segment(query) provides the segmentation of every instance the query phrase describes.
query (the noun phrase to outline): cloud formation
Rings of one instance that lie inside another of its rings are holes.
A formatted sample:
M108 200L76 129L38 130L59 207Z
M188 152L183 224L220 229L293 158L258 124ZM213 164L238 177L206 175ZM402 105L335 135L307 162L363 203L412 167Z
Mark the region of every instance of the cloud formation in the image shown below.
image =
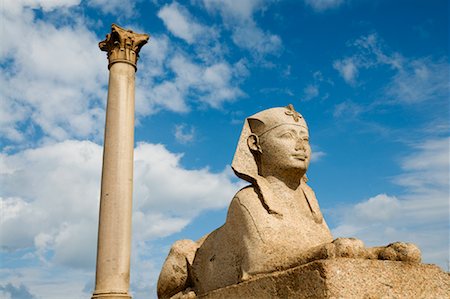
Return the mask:
M0 158L0 202L2 211L1 226L2 236L0 245L3 250L22 252L27 251L29 255L37 257L51 271L63 268L92 271L95 264L96 240L102 148L93 142L68 140L63 142L11 154L1 153ZM140 143L135 150L135 179L134 188L133 235L135 243L141 243L178 232L188 224L201 212L206 210L224 208L240 186L229 168L220 173L211 173L208 169L186 170L179 164L183 154L170 153L164 146L156 144ZM138 256L145 253L137 252Z
M224 47L219 40L219 32L213 27L208 27L198 22L185 7L173 1L171 5L165 5L158 11L158 17L162 20L168 31L182 40L172 40L166 35L153 35L148 46L144 47L141 52L140 68L150 70L146 72L138 72L137 77L136 105L138 116L147 116L158 112L163 109L179 113L188 113L194 106L220 108L226 103L234 101L246 95L239 86L248 74L246 63L243 59L233 62L226 61L223 54ZM188 55L189 51L194 52Z
M1 11L4 24L9 30L3 30L0 37L10 41L9 46L0 48L0 63L11 65L0 74L0 84L3 88L0 100L0 132L4 139L22 143L28 136L41 135L47 139L59 141L72 138L100 140L103 134L104 110L106 95L107 71L104 52L99 51L97 44L100 38L86 27L86 20L81 16L76 15L62 25L54 23L57 18L46 21L39 19L29 7L39 7L51 10L63 20L67 16L67 12L56 10L60 8L68 9L78 2L70 1L56 3L49 1L34 5L17 2L3 6ZM244 60L231 63L222 58L221 47L214 30L191 21L189 12L179 4L174 3L162 8L159 14L164 19L168 29L188 42L202 36L196 47L196 55L187 54L178 44L172 41L164 34L152 36L149 44L142 49L139 67L147 71L137 73L136 105L138 118L146 117L163 109L181 113L188 113L194 105L217 108L221 108L224 103L234 101L246 94L238 87L248 72ZM21 36L27 40L27 44L21 42L16 36ZM186 22L183 26L176 25L180 18ZM183 32L184 25L190 26Z
M175 126L175 138L179 143L184 144L193 142L195 137L195 128L193 127L189 127L185 124L179 124Z
M347 58L345 59L336 61L333 63L333 67L337 70L347 83L353 85L355 84L355 80L358 74L358 67L355 62L353 58Z
M359 38L348 44L354 51L353 55L342 58L333 62L334 69L338 71L341 77L358 93L360 88L365 88L370 84L379 84L374 80L379 76L373 76L373 72L380 72L385 78L377 91L363 97L364 104L351 100L347 100L335 105L333 116L339 117L345 114L347 120L355 120L359 115L374 111L381 106L400 106L412 108L418 108L421 104L432 105L440 112L428 121L438 124L433 130L437 130L440 123L446 122L448 114L443 111L448 111L448 95L450 91L450 65L445 58L424 57L414 58L409 58L388 48L377 34L370 34ZM375 124L372 129L384 129Z
M158 13L158 17L162 19L165 25L170 32L177 37L182 39L188 43L188 44L192 44L200 39L209 38L204 35L215 34L206 26L202 25L195 21L195 19L189 12L186 8L182 6L175 2L174 2L169 5L165 5L160 9Z
M17 287L10 283L9 283L5 285L4 286L0 285L0 294L2 298L7 299L35 299L36 297L30 293L27 287L23 284L21 284Z
M450 83L448 79L450 76L449 64L444 60L434 60L429 57L412 60L408 63L401 66L386 88L386 92L387 96L396 102L408 104L415 104L436 99L447 99L450 92Z
M224 103L233 101L245 95L238 85L242 76L240 61L232 65L225 61L218 61L211 64L204 64L195 62L181 52L175 52L161 59L165 61L164 71L172 74L171 78L167 78L161 82L159 76L151 77L151 74L141 74L141 83L137 88L137 107L141 107L141 110L137 110L140 115L155 113L161 109L165 109L180 113L186 113L190 111L192 105L197 105L215 108L220 108ZM147 61L143 59L143 68Z
M311 7L314 11L318 12L322 12L328 10L337 8L346 2L344 1L346 0L304 0L305 4Z
M80 4L80 0L62 0L58 1L50 0L19 0L15 1L10 1L3 3L1 9L3 12L16 13L20 13L23 8L41 9L45 12L52 11L58 9L64 9Z
M202 3L208 12L212 14L219 13L225 26L232 32L232 41L239 47L249 51L257 60L261 60L267 55L278 55L282 49L282 41L279 36L271 33L260 28L254 20L253 15L259 10L270 4L271 1L256 0L242 1L216 0L203 0Z
M88 0L87 5L101 10L105 14L110 14L121 17L125 16L126 17L132 17L135 13L135 0L122 1L120 0Z
M339 219L338 224L332 231L336 237L358 237L371 246L388 245L382 243L400 241L416 243L421 249L425 263L435 263L441 266L444 270L448 270L448 253L449 243L448 232L449 206L449 169L450 165L449 158L449 138L429 140L415 146L412 154L405 157L401 162L403 173L393 178L393 182L405 188L401 195L396 196L384 194L379 194L358 203L340 210L337 215Z
M318 98L322 99L326 99L330 96L329 95L328 93L323 93L322 89L324 84L330 85L334 85L333 81L329 79L325 79L321 71L315 71L312 76L313 78L313 82L308 84L303 90L303 95L301 99L301 100L306 101L307 101Z
M368 69L383 66L387 66L395 70L400 69L405 62L405 58L397 52L388 52L385 46L377 34L370 34L366 36L362 36L354 41L348 43L348 46L355 49L355 54L333 62L333 66L340 74L346 82L352 85L355 85L360 69Z
M252 68L275 64L269 60L277 56L277 68L285 70L282 79L270 72L264 78L275 84L298 76L298 69L284 66L282 34L287 31L266 27L275 1L198 0L160 5L161 1L77 0L19 0L1 2L0 16L4 30L0 30L0 37L8 46L0 48L0 142L3 146L0 155L1 258L3 263L0 272L0 298L81 298L90 296L93 288L101 161L101 142L104 122L107 76L106 53L99 51L97 45L106 32L95 32L105 20L117 19L125 24L143 22L153 30L158 28L141 52L136 83L136 125L145 124L145 119L163 110L186 114L197 109L223 109L221 119L237 117L241 120L250 107L277 105L276 101L266 100L253 87L259 89L259 78L247 87L244 82ZM134 298L148 298L174 234L187 227L200 212L224 208L241 184L235 181L229 168L214 173L207 168L184 168L182 154L171 152L161 144L139 143L135 150L134 226L131 287ZM408 191L401 194L378 194L350 209L354 215L343 214L340 230L358 234L368 233L368 242L379 244L381 230L393 239L405 232L409 240L418 240L428 261L442 261L446 229L436 223L448 208L444 206L446 173L444 168L445 142L431 140L415 147L414 155L402 162L404 172L392 181ZM386 101L419 105L448 94L448 63L446 59L430 57L407 58L387 48L376 34L361 37L349 44L350 54L335 61L335 70L355 89L362 86L368 72L387 68L390 81L382 88ZM189 123L187 115L176 115L177 120L165 130L181 143L197 141L195 128L179 122ZM321 73L316 72L303 90L304 99L323 99L328 96ZM367 107L349 100L335 106L335 115L356 116L367 111ZM323 12L339 7L348 1L331 0L305 1L315 12ZM447 119L428 123L428 130L435 132L439 126L441 136L448 133ZM229 103L245 97L244 85L255 100L230 107ZM283 88L274 88L291 97L298 83ZM326 153L314 147L312 162L320 161ZM159 18L146 15L145 20L136 18L141 14L158 14ZM160 11L141 9L150 5L159 7ZM424 229L413 232L414 225L423 225ZM289 43L286 53L298 49ZM381 213L369 213L375 209Z
M8 63L10 67L4 68L0 75L0 84L2 88L2 96L0 100L0 133L10 140L23 141L27 135L34 134L37 129L54 140L63 140L70 137L83 138L98 138L102 129L104 111L105 87L97 83L106 81L107 69L105 68L104 55L97 48L98 37L82 25L75 24L58 26L36 19L34 12L16 5L7 4L1 11L3 25L9 30L2 30L0 38L8 41L8 47L1 47L0 63ZM71 5L76 2L61 2L58 7L53 1L44 2L39 4L48 10Z
M390 79L384 89L385 98L385 102L401 104L415 104L426 101L435 100L439 101L446 100L450 91L450 85L448 78L450 73L448 62L444 59L433 59L432 57L412 58L405 57L399 53L389 50L376 33L361 37L348 45L356 50L354 54L350 56L333 62L333 66L347 83L353 86L358 85L358 80L361 70L375 69L376 68L387 67L393 75L389 75Z
M11 250L36 246L37 249L52 249L57 251L54 257L58 263L83 266L89 263L79 263L78 258L91 259L95 250L91 248L85 252L76 247L78 239L93 235L88 239L94 239L89 244L95 244L95 231L99 193L102 150L97 144L87 141L70 140L38 148L25 150L12 155L0 154L1 197L2 209L6 216L1 219L3 233L0 247ZM179 164L183 155L170 153L163 145L140 143L135 150L135 172L136 180L134 189L136 218L138 222L143 216L152 218L144 225L138 225L137 231L146 230L145 238L160 237L179 230L203 209L216 209L225 207L239 185L231 182L233 175L229 169L217 174L210 173L208 169L186 170ZM184 220L173 225L172 229L159 225L171 218ZM79 240L78 244L86 243ZM159 229L165 227L164 232Z

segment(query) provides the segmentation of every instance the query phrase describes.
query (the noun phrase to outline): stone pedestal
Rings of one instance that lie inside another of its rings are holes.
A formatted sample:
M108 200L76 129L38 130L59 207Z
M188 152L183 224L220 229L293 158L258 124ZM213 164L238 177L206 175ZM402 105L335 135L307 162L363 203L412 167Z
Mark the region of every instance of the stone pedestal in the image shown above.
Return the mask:
M133 174L134 121L135 73L139 50L147 41L149 36L145 34L137 34L113 24L111 33L107 35L107 39L99 44L101 50L108 52L108 67L110 71L106 117L100 207L97 258L96 279L95 289L92 298L113 299L132 298L129 294L131 229Z
M287 270L263 275L242 283L212 291L199 297L203 299L236 298L450 298L450 275L434 265L412 264L401 262L338 258L340 259L321 260L313 262Z

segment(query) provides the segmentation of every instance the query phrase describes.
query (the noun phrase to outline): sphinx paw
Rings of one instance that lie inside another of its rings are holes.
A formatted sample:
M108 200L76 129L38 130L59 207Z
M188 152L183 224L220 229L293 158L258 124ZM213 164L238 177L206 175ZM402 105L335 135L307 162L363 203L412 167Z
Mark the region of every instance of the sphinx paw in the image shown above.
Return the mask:
M354 258L362 258L366 256L366 251L364 243L360 240L355 238L336 238L332 243L335 247L335 257Z
M378 256L380 260L402 261L406 262L419 263L421 262L421 252L419 248L415 245L411 243L396 242L391 244L390 244L381 250Z

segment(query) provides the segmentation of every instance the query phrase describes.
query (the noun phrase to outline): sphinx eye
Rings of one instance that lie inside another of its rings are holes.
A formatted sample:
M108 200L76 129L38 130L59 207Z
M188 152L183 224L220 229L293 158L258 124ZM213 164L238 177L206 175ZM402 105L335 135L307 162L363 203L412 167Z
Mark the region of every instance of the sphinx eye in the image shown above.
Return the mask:
M294 134L292 132L288 131L289 132L285 132L280 135L280 137L288 139L294 138Z

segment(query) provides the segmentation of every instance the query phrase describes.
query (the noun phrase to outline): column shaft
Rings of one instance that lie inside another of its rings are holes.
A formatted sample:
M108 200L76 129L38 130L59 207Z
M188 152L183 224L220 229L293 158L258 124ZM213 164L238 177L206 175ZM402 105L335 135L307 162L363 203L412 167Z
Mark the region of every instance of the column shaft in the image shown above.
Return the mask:
M96 283L92 299L116 299L131 298L129 293L130 273L131 235L132 211L133 174L135 79L136 67L140 49L148 41L149 36L145 34L137 34L113 24L111 33L106 36L106 40L99 43L100 49L108 53L109 67L110 71L106 115L100 205L97 254Z
M134 92L135 70L132 65L125 63L114 63L110 69L109 86L106 119L101 191L96 280L96 293L128 294L130 261L133 172L134 122Z

